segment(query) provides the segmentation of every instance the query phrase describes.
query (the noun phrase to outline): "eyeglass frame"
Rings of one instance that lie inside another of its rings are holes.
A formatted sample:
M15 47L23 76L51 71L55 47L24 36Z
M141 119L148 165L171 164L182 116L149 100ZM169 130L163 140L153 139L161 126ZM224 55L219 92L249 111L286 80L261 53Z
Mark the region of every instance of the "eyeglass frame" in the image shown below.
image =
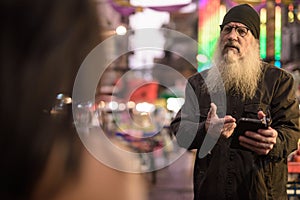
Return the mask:
M220 25L221 31L223 33L227 35L228 34L232 32L232 29L235 29L235 31L237 34L238 35L242 37L245 37L248 33L250 29L248 27L244 26L232 26L225 24L227 25ZM238 31L238 29L245 29L247 30L242 32L245 32L245 35L241 35ZM224 32L224 28L226 27L230 27L230 31L229 29L228 32Z

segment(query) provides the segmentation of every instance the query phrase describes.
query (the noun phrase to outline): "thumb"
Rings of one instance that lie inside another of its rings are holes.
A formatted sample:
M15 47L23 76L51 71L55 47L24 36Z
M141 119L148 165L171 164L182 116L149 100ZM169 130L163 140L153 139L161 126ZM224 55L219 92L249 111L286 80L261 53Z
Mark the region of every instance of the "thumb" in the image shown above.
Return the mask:
M208 115L208 118L211 118L217 116L216 110L217 112L217 106L213 103L209 104L211 105Z
M258 119L263 119L266 115L263 111L259 111L257 115L258 117Z

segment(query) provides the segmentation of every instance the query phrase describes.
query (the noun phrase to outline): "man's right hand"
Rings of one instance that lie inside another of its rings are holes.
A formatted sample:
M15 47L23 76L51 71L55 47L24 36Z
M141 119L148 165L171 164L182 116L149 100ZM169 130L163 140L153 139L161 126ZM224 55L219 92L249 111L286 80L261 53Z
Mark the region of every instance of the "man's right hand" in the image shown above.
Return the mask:
M223 118L219 118L216 112L217 110L217 106L213 103L211 103L211 107L208 113L208 116L205 123L205 129L207 133L209 128L213 130L209 131L211 133L216 134L216 136L217 136L221 135L218 133L222 132L221 133L225 138L229 138L232 134L236 126L236 119L229 115L227 115Z

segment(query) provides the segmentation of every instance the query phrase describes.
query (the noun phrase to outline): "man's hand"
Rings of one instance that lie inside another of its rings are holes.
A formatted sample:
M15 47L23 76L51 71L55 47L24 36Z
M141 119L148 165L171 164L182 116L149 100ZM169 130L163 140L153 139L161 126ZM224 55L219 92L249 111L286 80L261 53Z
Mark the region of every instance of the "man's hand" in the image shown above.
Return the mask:
M278 132L274 129L270 127L267 128L269 129L259 129L256 134L256 132L246 131L245 134L248 137L242 136L240 136L239 139L241 145L255 152L259 155L267 155L273 148L276 143L276 139L278 135ZM258 118L261 119L266 116L265 115L262 111L258 111Z
M227 115L223 118L219 118L216 112L217 110L217 106L213 103L211 103L211 107L209 113L208 111L208 116L206 120L205 125L206 133L209 129L213 131L209 131L211 133L216 134L216 136L219 136L220 131L222 135L227 138L231 136L236 126L236 119L229 115Z

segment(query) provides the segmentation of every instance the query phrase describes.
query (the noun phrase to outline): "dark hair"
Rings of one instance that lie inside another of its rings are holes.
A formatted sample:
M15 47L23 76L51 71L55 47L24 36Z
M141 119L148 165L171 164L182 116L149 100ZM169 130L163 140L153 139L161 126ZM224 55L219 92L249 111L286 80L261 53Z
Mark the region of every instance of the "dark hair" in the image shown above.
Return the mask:
M59 119L48 114L58 93L65 93L71 95L73 83L78 69L84 58L89 52L100 40L99 36L97 15L95 10L96 6L86 0L50 0L13 0L5 1L0 2L1 37L1 82L0 86L1 94L1 123L2 129L1 133L0 152L1 157L0 162L1 169L0 176L0 196L4 199L29 199L34 188L44 171L54 145L63 144L65 156L65 172L76 172L76 162L79 158L81 146L72 123L72 115L68 115Z

